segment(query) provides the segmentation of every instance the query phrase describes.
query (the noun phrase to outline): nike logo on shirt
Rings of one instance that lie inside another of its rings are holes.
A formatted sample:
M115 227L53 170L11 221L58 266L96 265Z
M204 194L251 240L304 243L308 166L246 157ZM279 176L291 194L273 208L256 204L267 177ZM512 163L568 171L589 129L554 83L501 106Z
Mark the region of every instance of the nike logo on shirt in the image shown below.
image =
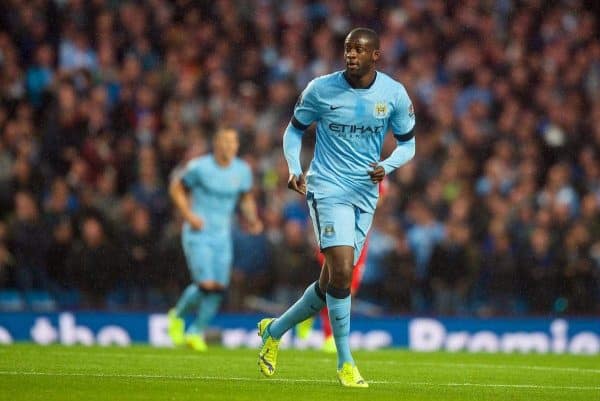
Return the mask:
M330 110L335 110L340 108L344 106L334 106L330 105Z

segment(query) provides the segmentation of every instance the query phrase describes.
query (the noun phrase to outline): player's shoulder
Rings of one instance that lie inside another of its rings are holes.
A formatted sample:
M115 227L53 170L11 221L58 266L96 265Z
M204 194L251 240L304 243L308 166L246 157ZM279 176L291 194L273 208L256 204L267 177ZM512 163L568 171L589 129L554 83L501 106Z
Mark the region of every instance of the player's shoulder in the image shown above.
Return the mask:
M406 93L406 89L404 85L399 81L393 78L384 72L378 71L378 79L380 86L388 90L392 89L402 93Z
M233 160L234 167L239 170L244 171L251 171L251 168L247 161L241 158L236 156Z
M342 71L338 71L316 77L312 80L311 80L307 86L307 88L311 88L317 90L328 88L335 86L340 84L340 80Z
M340 78L343 73L343 71L336 71L334 72L316 77L313 80L315 83L321 85L326 84L330 84L336 82L338 82Z
M186 169L198 169L203 168L211 164L213 159L212 154L206 154L194 158L188 161L187 166L186 164Z

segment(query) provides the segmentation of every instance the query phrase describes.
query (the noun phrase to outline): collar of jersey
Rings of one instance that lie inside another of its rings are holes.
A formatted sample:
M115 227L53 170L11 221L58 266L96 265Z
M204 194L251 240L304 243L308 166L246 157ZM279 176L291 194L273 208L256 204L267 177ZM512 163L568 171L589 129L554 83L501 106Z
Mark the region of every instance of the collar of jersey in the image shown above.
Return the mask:
M375 75L373 79L370 84L366 87L362 88L355 88L348 79L345 71L342 71L342 74L341 74L345 81L352 89L357 90L367 90L371 89L376 81L378 76L378 72L376 71L375 70Z

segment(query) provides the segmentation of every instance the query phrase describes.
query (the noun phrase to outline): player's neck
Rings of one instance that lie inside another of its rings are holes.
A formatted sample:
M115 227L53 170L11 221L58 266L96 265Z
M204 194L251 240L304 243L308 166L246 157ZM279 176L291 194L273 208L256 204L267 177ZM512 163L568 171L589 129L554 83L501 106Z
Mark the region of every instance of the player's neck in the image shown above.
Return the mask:
M222 167L226 167L230 165L232 161L232 159L222 155L214 154L214 157L216 164Z
M344 71L343 75L346 80L351 87L355 89L367 89L371 87L375 81L377 74L376 70L373 70L360 77L351 76L347 71Z

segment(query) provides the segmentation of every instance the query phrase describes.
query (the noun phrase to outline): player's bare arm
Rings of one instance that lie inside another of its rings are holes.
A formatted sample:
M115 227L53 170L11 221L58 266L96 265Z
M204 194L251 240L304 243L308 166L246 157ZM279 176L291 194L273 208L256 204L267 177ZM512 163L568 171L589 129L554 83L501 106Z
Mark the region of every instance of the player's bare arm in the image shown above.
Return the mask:
M261 221L258 216L256 202L252 192L249 191L243 194L240 199L240 210L243 216L246 220L248 224L248 231L253 234L257 234L261 233L263 229L263 225Z
M184 218L191 226L195 230L200 230L203 228L204 224L203 220L192 211L189 204L188 193L181 179L176 178L170 183L169 192L170 196L173 202Z

